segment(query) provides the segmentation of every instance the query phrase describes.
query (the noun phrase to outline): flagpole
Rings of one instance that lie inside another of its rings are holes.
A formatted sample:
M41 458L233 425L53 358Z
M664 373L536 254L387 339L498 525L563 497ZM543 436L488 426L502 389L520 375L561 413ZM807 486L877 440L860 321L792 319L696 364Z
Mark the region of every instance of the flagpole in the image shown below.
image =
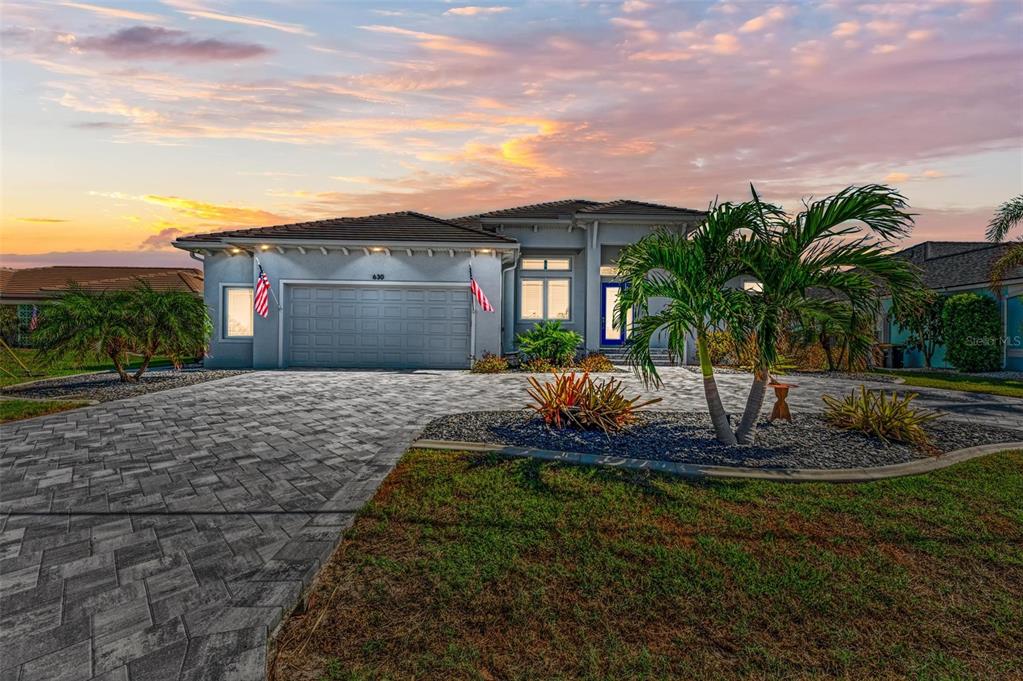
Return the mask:
M476 345L476 301L471 289L471 285L473 280L472 274L471 263L469 265L470 291L471 317L470 342L470 357L471 361L475 361L476 357L475 353Z

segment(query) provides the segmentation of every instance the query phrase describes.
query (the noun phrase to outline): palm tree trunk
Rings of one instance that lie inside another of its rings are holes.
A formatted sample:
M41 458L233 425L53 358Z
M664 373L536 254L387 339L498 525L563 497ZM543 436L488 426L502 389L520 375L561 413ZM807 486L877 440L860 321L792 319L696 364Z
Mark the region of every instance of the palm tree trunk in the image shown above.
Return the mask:
M728 415L723 406L715 379L705 332L697 331L697 345L706 401L717 440L725 445L734 445L736 440L731 428Z
M143 360L140 366L133 376L134 381L138 381L148 368L154 354L148 353L143 356Z
M765 398L767 385L770 379L770 371L761 367L755 370L754 377L743 414L735 434L736 441L740 444L753 444L755 437L754 427L759 417Z
M120 378L121 382L133 382L136 380L126 372L122 362L120 353L111 353L109 355Z

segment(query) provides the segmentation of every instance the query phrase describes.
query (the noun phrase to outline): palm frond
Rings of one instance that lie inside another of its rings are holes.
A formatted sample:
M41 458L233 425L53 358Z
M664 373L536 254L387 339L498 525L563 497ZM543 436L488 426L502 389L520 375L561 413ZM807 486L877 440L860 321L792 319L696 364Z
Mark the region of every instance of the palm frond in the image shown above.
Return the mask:
M1023 222L1023 193L1002 204L990 221L987 229L986 236L989 241L998 242L1003 241L1010 231Z
M996 290L1001 288L1005 279L1010 272L1017 268L1023 267L1023 240L1014 244L1004 253L999 258L993 265L990 273L991 287Z

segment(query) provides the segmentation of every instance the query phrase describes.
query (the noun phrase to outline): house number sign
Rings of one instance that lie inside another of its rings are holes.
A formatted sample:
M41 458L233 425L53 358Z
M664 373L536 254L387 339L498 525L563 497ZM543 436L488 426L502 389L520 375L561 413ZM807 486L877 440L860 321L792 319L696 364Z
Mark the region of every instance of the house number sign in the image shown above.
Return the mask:
M382 274L373 274L372 277L373 280L383 280L385 279L385 275L381 273Z

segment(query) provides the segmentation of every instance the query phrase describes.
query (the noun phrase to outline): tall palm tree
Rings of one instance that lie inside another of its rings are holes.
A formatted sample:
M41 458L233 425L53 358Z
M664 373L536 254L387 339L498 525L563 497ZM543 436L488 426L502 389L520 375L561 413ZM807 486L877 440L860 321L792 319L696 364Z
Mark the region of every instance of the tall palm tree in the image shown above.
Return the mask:
M745 409L735 434L739 444L753 443L755 425L763 405L771 370L778 358L777 346L785 319L810 312L838 315L847 309L859 319L873 318L880 306L881 284L894 297L900 297L920 284L915 270L907 261L890 256L890 244L894 239L908 235L913 222L904 197L895 190L883 185L851 186L832 196L809 204L791 220L778 207L762 202L751 184L756 217L753 223L753 237L746 241L741 256L744 271L758 280L762 285L749 293L751 312L749 327L756 345L758 357ZM831 292L829 299L808 295L812 288Z
M142 362L132 378L137 381L145 372L156 354L166 354L177 367L185 360L202 355L212 333L212 322L208 309L202 300L189 293L181 291L156 291L146 282L140 280L131 291L128 300L129 314L135 319L138 336L137 351L142 356Z
M989 223L986 236L990 242L1001 242L1007 237L1011 230L1023 223L1023 193L1002 204ZM1019 241L1007 250L995 263L990 274L992 287L998 289L1007 274L1016 267L1023 267L1023 235Z
M650 354L650 340L661 329L667 329L669 349L676 354L683 355L687 334L691 331L695 333L705 395L716 437L721 443L734 444L735 438L717 388L708 346L708 333L721 324L740 323L746 299L742 291L726 288L725 284L740 273L741 230L748 228L752 219L753 205L724 203L712 208L703 224L687 236L660 230L623 249L617 263L620 279L626 283L615 310L615 317L619 324L632 309L637 312L627 348L627 357L648 386L661 386L661 380ZM651 298L665 298L668 302L661 311L650 314L649 305Z

